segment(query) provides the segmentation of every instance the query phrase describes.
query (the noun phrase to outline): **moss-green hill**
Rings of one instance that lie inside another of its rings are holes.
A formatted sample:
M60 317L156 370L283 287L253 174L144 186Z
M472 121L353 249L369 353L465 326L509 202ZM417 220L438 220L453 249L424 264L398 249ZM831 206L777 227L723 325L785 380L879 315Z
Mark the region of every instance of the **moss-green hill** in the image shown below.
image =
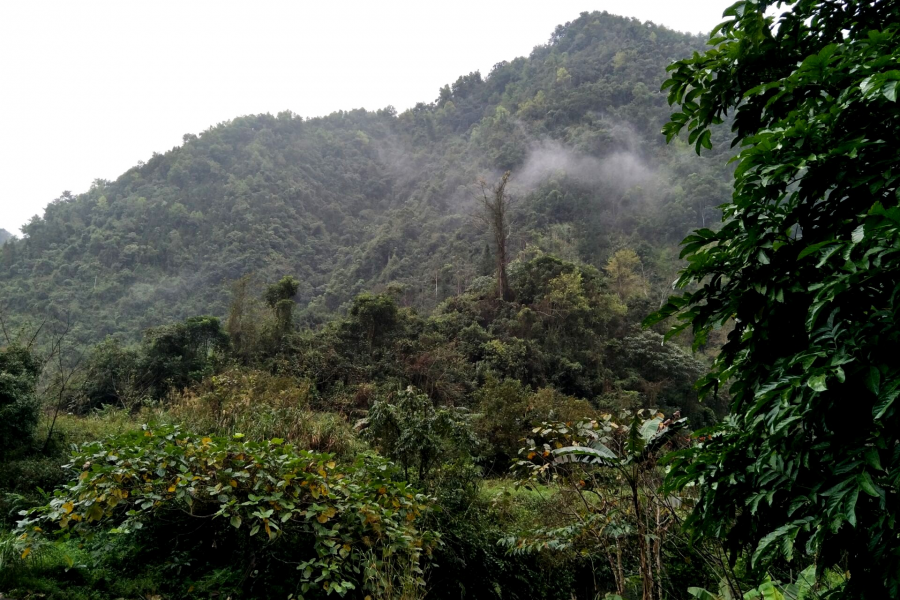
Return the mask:
M518 202L512 242L516 253L529 245L600 266L618 246L635 247L653 278L665 284L673 264L665 252L691 227L702 224L729 192L721 160L700 160L684 145L666 146L659 130L670 111L659 89L668 63L702 47L702 39L650 24L602 13L584 13L573 22L556 28L547 44L535 48L532 55L497 64L486 78L474 72L439 90L439 98L399 114L391 107L376 111L356 110L308 120L293 114L243 116L183 139L185 144L133 167L114 181L97 181L87 193L63 196L49 205L44 216L24 226L24 238L5 244L0 252L0 300L13 322L38 313L69 314L81 341L95 341L112 332L135 336L146 327L196 314L224 314L227 303L226 283L252 271L265 280L292 273L302 282L298 296L306 320L317 321L362 291L396 283L405 286L404 301L428 309L487 273L491 262L485 233L473 223L475 180L511 170Z

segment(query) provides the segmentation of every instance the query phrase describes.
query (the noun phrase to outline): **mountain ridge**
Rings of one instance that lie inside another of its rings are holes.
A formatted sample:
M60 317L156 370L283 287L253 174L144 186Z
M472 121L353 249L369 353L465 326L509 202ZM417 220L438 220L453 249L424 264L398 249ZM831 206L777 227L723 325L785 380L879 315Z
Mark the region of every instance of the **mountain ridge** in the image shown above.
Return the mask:
M649 265L725 197L727 172L712 161L697 159L685 145L666 146L658 132L669 111L658 91L667 63L703 46L701 38L605 13L583 13L578 19L555 29L548 44L536 47L530 56L498 63L486 78L474 71L441 88L437 100L399 113L392 109L340 111L308 120L289 112L239 117L195 135L185 135L183 145L138 164L114 181L99 180L83 195L64 194L49 205L44 216L23 226L24 238L3 248L0 301L20 320L35 310L75 320L77 337L90 342L114 333L134 338L143 328L194 314L224 314L228 283L250 272L268 281L289 273L300 279L301 318L311 325L320 322L362 291L394 284L403 288L403 301L427 310L490 272L486 235L471 225L476 180L511 170L519 203L513 248L561 253L600 266L616 246L638 246ZM654 269L671 272L670 258Z

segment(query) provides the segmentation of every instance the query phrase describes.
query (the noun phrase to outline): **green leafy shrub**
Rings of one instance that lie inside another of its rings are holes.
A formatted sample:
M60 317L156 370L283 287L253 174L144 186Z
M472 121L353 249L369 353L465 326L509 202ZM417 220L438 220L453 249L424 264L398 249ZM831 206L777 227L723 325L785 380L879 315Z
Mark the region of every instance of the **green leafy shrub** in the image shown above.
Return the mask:
M395 471L387 461L364 453L353 464L339 467L330 454L298 450L278 439L263 443L188 434L176 427L145 428L102 442L85 444L72 455L70 483L56 490L48 504L31 510L19 524L19 545L24 559L49 538L90 537L100 531L122 535L152 531L157 544L185 530L212 527L219 543L247 553L247 558L263 564L266 558L290 561L297 565L297 582L303 594L336 593L342 596L351 590L376 591L377 581L363 577L363 562L373 553L386 558L403 557L417 566L438 540L434 533L417 529L416 523L430 508L432 500L393 478ZM169 562L173 553L170 544L165 542ZM196 546L189 555L198 556Z
M469 472L470 484L464 483L465 471L461 471L455 485L439 486L436 492L441 510L433 512L434 528L440 531L442 544L435 552L435 561L439 567L429 570L428 579L429 597L445 600L467 599L472 600L529 600L537 598L548 600L568 600L572 598L592 597L593 570L590 560L572 553L512 553L497 542L515 531L555 523L566 512L558 494L542 494L522 489L514 490L508 481L496 480L480 483L477 472Z
M4 457L12 450L30 445L38 419L38 405L35 396L35 386L41 369L38 361L28 349L15 345L0 349L0 458Z
M214 373L229 345L229 340L218 318L210 316L198 316L189 318L182 322L149 329L145 332L140 354L139 375L140 379L146 382L146 389L153 398L160 399L171 389L183 389Z
M680 436L678 432L686 426L686 419L667 419L659 412L641 410L634 413L623 410L618 419L609 414L601 415L598 419L573 423L543 423L536 427L520 451L521 457L514 468L522 476L521 485L547 484L557 486L560 492L578 499L568 521L560 526L537 528L524 535L500 540L514 552L532 552L550 549L594 554L599 562L608 562L617 595L625 594L633 578L623 563L623 553L638 557L642 597L651 599L657 591L661 597L665 575L661 570L664 545L677 529L674 522L684 517L674 510L683 503L681 499L665 498L655 493L661 483L663 473L656 463Z
M489 378L477 394L479 415L476 421L476 430L486 442L486 457L491 464L504 471L510 466L510 462L516 457L522 440L535 424L545 421L576 421L594 416L598 412L587 401L567 396L551 388L543 388L535 392L518 381L509 379L499 382L493 378Z
M148 391L149 381L139 367L140 356L137 350L125 347L115 338L109 337L92 348L86 359L79 388L79 401L78 412L82 413L110 405L128 407L134 406L140 402Z
M48 438L52 414L44 413L37 424L34 437L39 440L49 440L41 450L30 447L15 453L0 464L0 528L9 528L14 526L20 510L47 501L47 492L66 482L69 474L61 466L66 460L71 446L123 433L138 426L127 411L108 407L104 410L92 412L88 417L62 413L57 417L53 435Z
M469 459L477 444L470 422L470 414L463 409L447 407L435 407L431 399L411 386L393 395L375 400L367 417L360 422L364 437L374 443L382 453L398 463L403 468L405 479L414 476L420 482L424 482L432 476L432 471L446 464L456 461Z
M782 582L767 575L761 584L743 593L744 600L800 600L809 599L823 600L837 597L840 588L845 582L846 577L843 573L833 570L825 570L821 576L817 576L817 567L813 564L801 571L793 582ZM725 600L733 597L727 582L723 581L718 594L711 592L704 588L694 587L688 588L688 593L698 600Z

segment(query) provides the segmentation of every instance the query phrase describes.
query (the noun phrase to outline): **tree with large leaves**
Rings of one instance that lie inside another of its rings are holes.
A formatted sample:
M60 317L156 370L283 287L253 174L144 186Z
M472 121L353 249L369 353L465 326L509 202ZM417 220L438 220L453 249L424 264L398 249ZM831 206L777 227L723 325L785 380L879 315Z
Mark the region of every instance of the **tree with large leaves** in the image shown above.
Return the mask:
M584 545L600 549L608 561L618 595L624 594L629 581L623 557L629 540L636 548L642 600L662 599L665 595L662 550L666 532L671 527L674 510L669 501L681 504L678 498L663 498L656 494L660 482L657 462L686 423L686 419L675 416L666 420L663 414L642 409L636 412L622 411L617 420L610 414L600 415L598 419L540 424L526 440L514 469L521 478L519 484L528 487L551 484L567 497L576 498L563 526L534 530L522 537L513 536L500 541L513 552L531 552L543 549L578 549L585 555L592 554Z
M669 140L685 130L698 152L713 145L712 128L733 116L733 145L738 146L733 200L723 206L722 228L697 230L685 240L683 255L689 260L676 285L683 290L646 323L675 317L675 332L691 326L698 344L715 328L734 322L734 328L700 390L708 392L730 384L733 414L693 448L674 455L667 485L674 489L697 485L699 501L688 523L696 535L724 537L733 552L750 551L754 569L804 553L822 569L836 564L851 574L842 596L856 598L900 598L900 525L896 522L900 476L900 333L897 322L900 287L900 146L900 3L891 1L821 0L782 2L750 0L734 3L712 35L710 50L673 64L666 84L670 103L681 106L663 130Z

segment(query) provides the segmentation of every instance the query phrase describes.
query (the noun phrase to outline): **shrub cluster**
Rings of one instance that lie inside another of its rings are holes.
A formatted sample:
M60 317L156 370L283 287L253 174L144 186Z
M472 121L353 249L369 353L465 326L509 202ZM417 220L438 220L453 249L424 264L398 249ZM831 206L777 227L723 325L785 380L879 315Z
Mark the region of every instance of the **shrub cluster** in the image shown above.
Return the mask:
M416 526L434 502L396 478L390 463L371 454L362 454L351 464L338 464L332 455L299 450L279 439L261 443L232 438L194 436L175 427L146 427L105 441L86 444L72 455L70 483L58 489L48 504L31 510L19 524L19 542L23 558L49 538L91 537L99 532L127 535L146 529L165 536L184 528L205 529L191 537L198 546L211 539L231 545L259 562L282 560L296 565L297 575L281 582L296 580L302 593L346 593L353 589L378 593L380 588L394 583L365 573L366 568L380 570L386 564L410 565L420 574L419 562L437 544L437 536Z

